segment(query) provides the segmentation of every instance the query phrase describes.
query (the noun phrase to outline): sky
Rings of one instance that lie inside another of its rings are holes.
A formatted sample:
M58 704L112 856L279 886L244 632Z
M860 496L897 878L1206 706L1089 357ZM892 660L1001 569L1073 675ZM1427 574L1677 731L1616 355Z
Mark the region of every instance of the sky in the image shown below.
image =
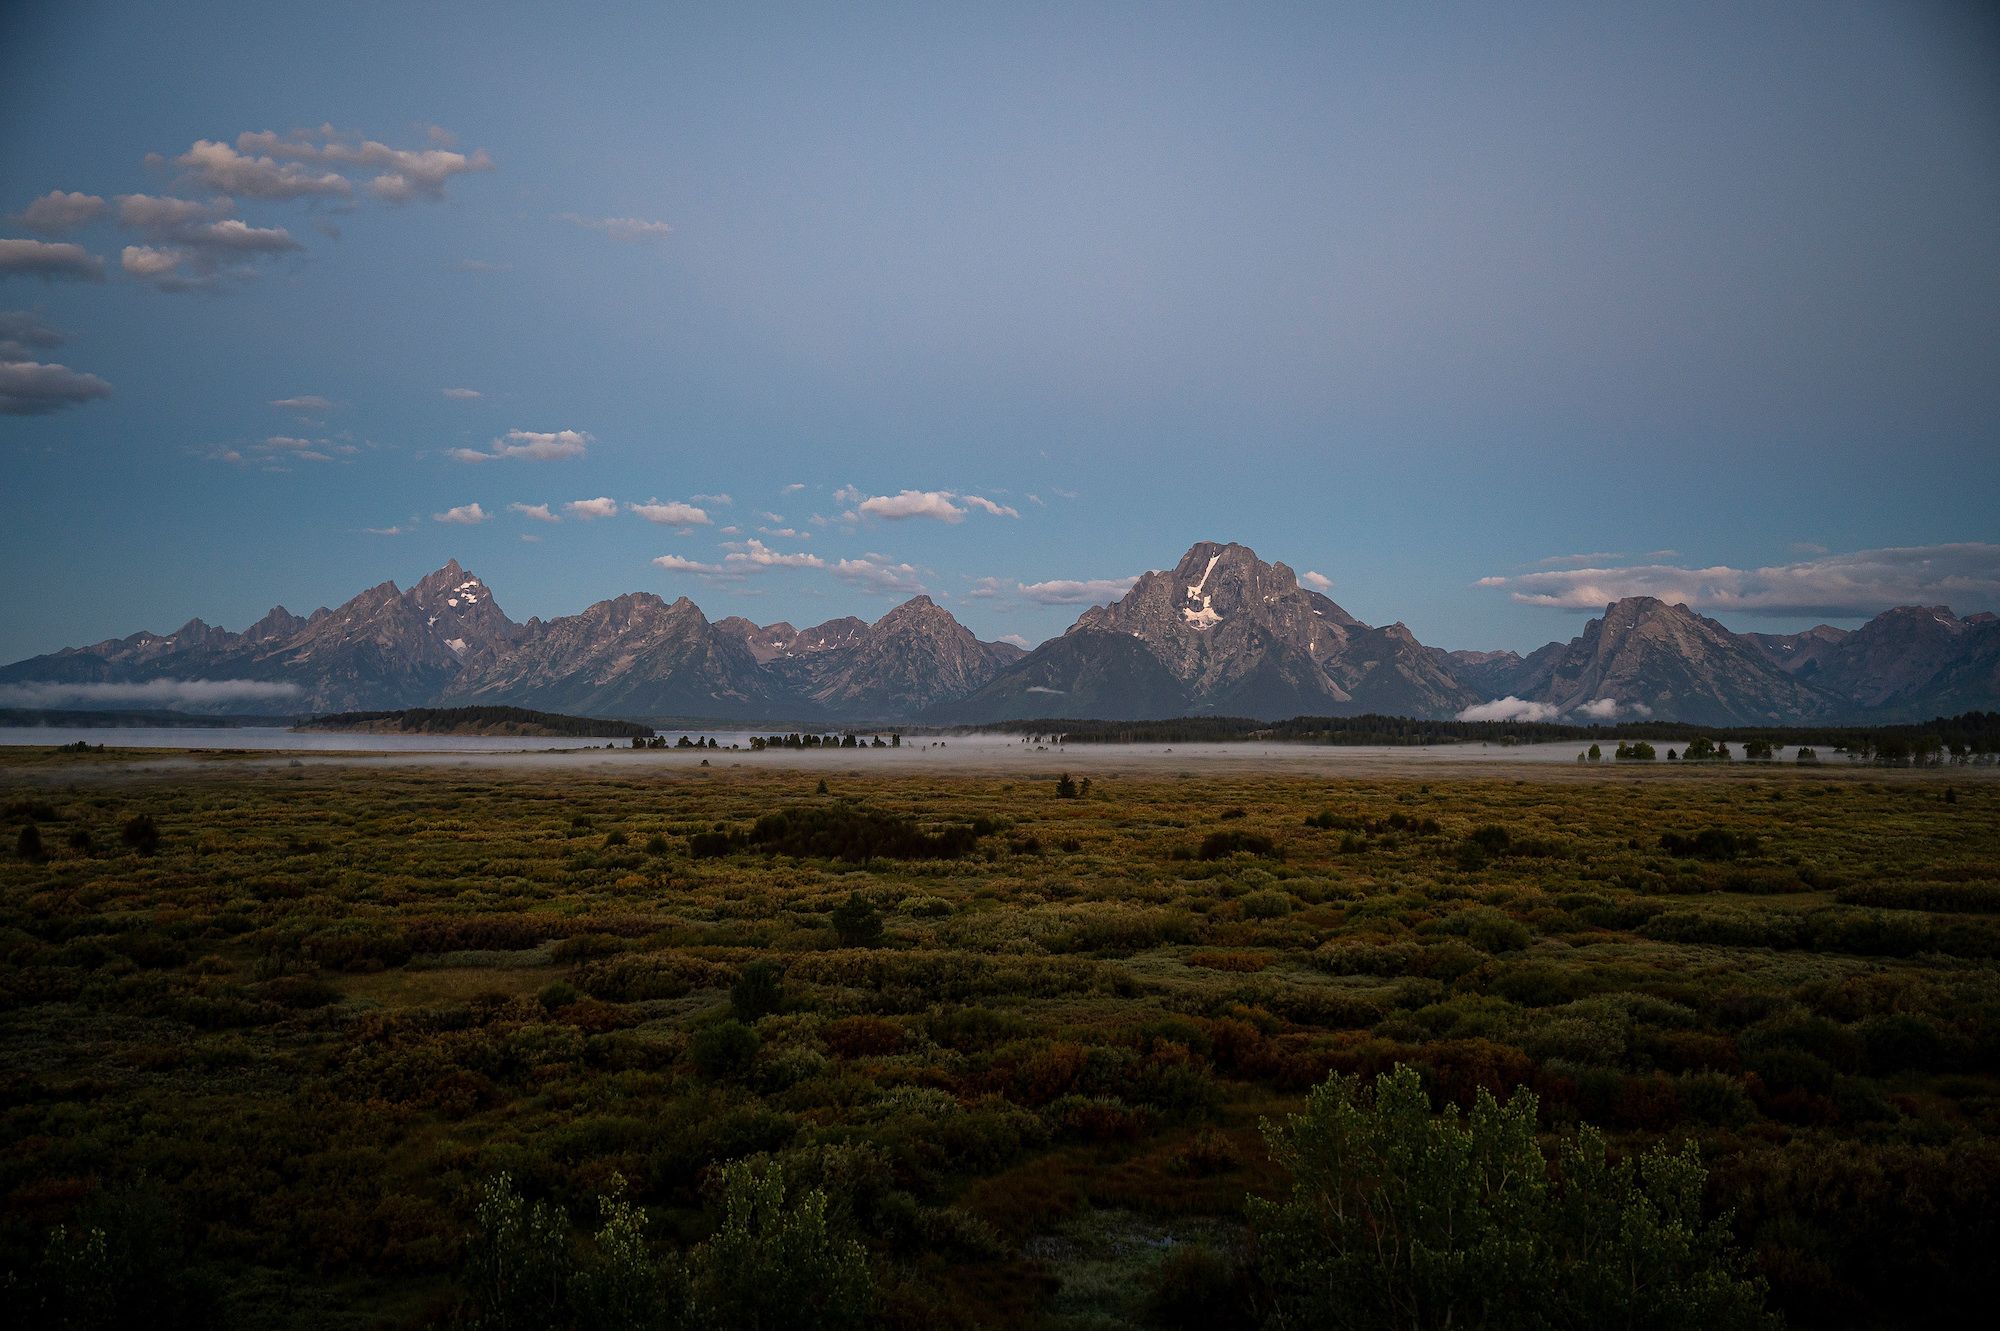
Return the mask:
M278 602L300 613L459 558L518 620L641 590L764 622L875 616L922 589L984 637L1037 643L1199 540L1236 540L1289 565L1368 623L1403 622L1440 647L1528 649L1570 635L1615 595L1662 594L1746 630L1851 622L1898 602L2000 610L2000 38L1984 7L1941 3L992 5L116 4L12 0L0 19L0 661L200 617L239 630Z

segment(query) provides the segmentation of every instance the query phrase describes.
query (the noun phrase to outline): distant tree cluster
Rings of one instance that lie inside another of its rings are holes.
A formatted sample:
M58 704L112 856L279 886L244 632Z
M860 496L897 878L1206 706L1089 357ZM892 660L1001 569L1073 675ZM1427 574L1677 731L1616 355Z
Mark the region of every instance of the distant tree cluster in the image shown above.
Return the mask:
M754 752L769 748L796 749L836 748L841 749L870 748L900 748L902 743L901 734L892 734L886 741L879 733L866 740L852 732L837 734L821 734L794 732L789 734L750 737L750 747Z
M324 715L302 723L299 728L319 730L391 729L403 733L445 734L462 732L618 738L631 737L651 738L655 733L652 727L635 722L572 716L513 707L477 706L450 708L420 708L374 711L352 711Z
M1647 722L1584 726L1529 722L1468 722L1375 715L1348 717L1298 717L1274 723L1239 717L1198 717L1137 721L1039 718L972 727L974 731L1020 735L1035 742L1156 744L1266 741L1369 746L1420 746L1464 743L1519 744L1565 741L1671 740L1692 745L1703 740L1721 750L1731 741L1747 745L1753 740L1770 747L1815 745L1845 752L1852 761L1889 766L1917 766L1992 761L2000 757L2000 713L1974 711L1917 725L1708 727L1676 722Z

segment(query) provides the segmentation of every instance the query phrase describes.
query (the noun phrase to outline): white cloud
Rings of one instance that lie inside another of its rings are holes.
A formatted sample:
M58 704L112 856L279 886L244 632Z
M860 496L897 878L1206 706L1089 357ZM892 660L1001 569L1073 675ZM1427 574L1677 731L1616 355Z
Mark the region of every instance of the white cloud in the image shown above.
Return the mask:
M1030 601L1046 605L1090 605L1108 603L1124 595L1139 580L1136 575L1131 577L1079 580L1052 580L1028 584L1017 584L1019 592Z
M125 226L146 231L161 231L225 217L233 208L233 201L227 198L219 198L206 203L174 197L132 194L118 196L119 220Z
M66 365L24 361L0 361L0 416L33 416L46 415L90 401L111 396L111 386L98 376L73 370Z
M104 262L75 243L55 243L16 238L0 238L0 277L15 275L38 276L46 280L63 279L101 281L105 273Z
M1299 582L1317 591L1324 592L1330 590L1334 585L1333 580L1320 572L1308 570L1299 576Z
M1650 596L1696 610L1789 616L1862 617L1903 604L1950 604L1962 612L2000 606L2000 544L1971 542L1928 546L1873 549L1751 569L1719 565L1700 569L1653 563L1619 568L1584 568L1481 578L1474 586L1506 590L1518 603L1576 611L1598 611L1622 597Z
M1031 650L1033 645L1026 637L1018 633L1011 633L998 636L997 641L1009 643L1025 650Z
M819 557L805 552L785 553L772 549L756 538L750 538L741 548L726 555L723 562L726 568L741 571L775 568L824 568L827 564Z
M884 556L867 555L857 559L841 559L832 569L834 576L850 584L876 594L905 596L919 594L926 590L918 570L911 564L890 562Z
M1590 720L1601 721L1612 721L1621 709L1617 700L1607 697L1590 700L1573 709L1573 714Z
M456 175L493 170L493 162L483 149L467 155L441 146L419 149L398 148L323 124L315 131L295 131L283 137L269 131L241 133L236 146L245 154L267 154L255 160L277 166L273 159L286 159L279 171L301 171L294 163L329 166L361 174L373 172L366 186L378 199L397 204L418 200L441 201L446 183ZM342 179L342 188L334 192L346 193L346 180ZM442 142L432 134L433 145Z
M454 507L433 515L434 522L458 525L475 525L489 520L490 515L485 512L478 502Z
M302 248L283 227L252 227L239 219L229 218L191 228L179 237L182 243L204 248L240 253L271 253L295 250Z
M60 233L92 221L102 213L105 207L105 200L98 196L83 193L55 190L33 201L21 214L21 222L31 229L46 233Z
M235 701L276 702L296 698L301 690L297 684L266 681L161 678L149 681L72 683L32 681L0 687L0 706L29 707L51 707L77 703L148 703L162 705L207 705Z
M719 494L698 494L691 496L693 502L699 504L711 504L719 506L733 506L733 497L727 493Z
M797 493L804 490L807 487L802 483L792 483L783 487L782 493L787 494Z
M615 516L618 510L618 502L608 497L601 496L596 498L566 502L563 509L572 516L584 521L588 521Z
M470 401L480 399L483 395L480 391L463 387L454 387L442 390L442 394L445 398L456 401Z
M594 437L586 432L571 430L536 432L514 429L492 442L490 453L467 448L454 448L447 455L461 462L476 463L507 458L519 458L538 461L559 460L583 457Z
M627 509L652 523L685 528L711 525L711 519L707 512L700 507L686 503L651 500L643 504L628 504Z
M310 394L272 400L270 405L287 410L319 414L332 410L335 404L324 396Z
M260 199L292 199L306 197L344 197L352 193L349 181L337 173L312 171L295 162L279 162L268 156L247 156L226 143L197 139L190 149L176 160L176 164L190 172L201 183L213 189Z
M1456 719L1463 721L1516 721L1539 722L1554 721L1559 711L1551 704L1526 700L1509 695L1503 698L1467 707L1458 713Z
M600 231L615 240L630 243L653 243L664 240L673 230L666 222L629 217L593 217L570 213L560 214L561 219L583 228Z
M892 520L923 518L958 524L965 516L965 510L952 503L952 492L904 490L893 496L878 496L861 499L856 508L860 514Z
M302 248L283 227L254 227L227 214L235 205L226 197L205 203L165 196L125 195L118 197L120 222L145 234L148 245L125 247L122 264L126 272L167 291L210 289L225 263L237 263L229 275L246 278L255 274L241 263L250 258L283 254Z
M510 511L536 521L547 523L555 523L560 521L559 517L551 512L549 505L545 503L536 505L515 502L508 505Z
M651 563L670 572L683 572L709 576L720 574L724 571L719 565L703 563L676 555L669 554L657 557Z
M964 594L967 599L994 599L1008 594L1012 588L1004 580L994 577L982 577L975 580L972 585Z
M187 290L202 284L200 280L181 270L194 256L182 249L145 246L125 246L121 255L121 266L128 275L154 284L164 290Z
M157 229L153 237L166 243L124 247L120 261L125 272L166 292L212 289L227 260L240 261L227 275L245 280L256 274L240 260L295 251L301 248L284 228L254 228L235 218L196 225Z
M981 496L942 490L924 491L905 489L893 495L865 496L852 486L843 486L833 494L837 503L852 505L852 509L842 515L844 521L857 522L866 516L896 521L918 518L956 524L963 521L969 509L977 509L996 516L1019 518L1018 510Z
M400 524L382 528L365 528L364 532L371 535L382 536L398 536L408 534L415 528Z

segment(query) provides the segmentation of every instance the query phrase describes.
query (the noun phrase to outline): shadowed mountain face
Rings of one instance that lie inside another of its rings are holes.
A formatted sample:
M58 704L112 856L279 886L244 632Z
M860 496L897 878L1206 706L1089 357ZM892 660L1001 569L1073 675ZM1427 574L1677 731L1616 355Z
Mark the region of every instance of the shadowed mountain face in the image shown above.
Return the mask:
M2000 621L1990 613L1961 619L1944 606L1924 607L1910 606L1890 609L1854 631L1825 644L1796 673L1818 687L1866 708L1892 710L1912 717L1937 715L1930 709L1947 698L1962 695L1990 698L1995 694L1991 672L1996 648L2000 648ZM1838 632L1821 628L1813 634ZM1980 686L1983 661L1985 685Z
M1488 699L1514 697L1568 721L1670 719L1720 725L1788 721L1903 721L2000 706L2000 620L1990 613L1959 618L1943 607L1898 607L1851 632L1824 626L1792 635L1737 634L1685 608L1642 597L1615 602L1570 642L1552 642L1532 653L1445 651L1424 646L1401 624L1373 628L1241 544L1198 543L1170 570L1147 573L1118 601L1086 611L1065 634L1028 653L1007 643L982 642L927 596L914 597L871 623L847 616L804 629L732 617L711 623L693 602L636 593L597 603L576 615L514 624L480 579L452 561L405 591L387 582L303 619L278 606L240 634L194 619L169 635L143 632L0 667L0 686L21 694L83 686L134 686L129 701L160 703L147 689L197 682L211 710L245 709L214 693L214 681L258 686L252 709L302 712L476 703L624 717L846 723L906 721L970 722L1055 716L1131 720L1209 713L1267 718L1374 713L1445 718Z
M780 691L741 638L718 630L686 596L670 604L655 594L637 592L597 603L578 614L547 621L531 620L512 649L459 678L446 691L444 701L453 704L506 704L571 714L729 716L764 714L779 701Z
M1244 545L1203 542L1192 547L1172 571L1147 573L1118 601L1086 611L1064 637L1045 644L971 697L941 713L964 718L1094 715L1128 719L1206 712L1274 719L1303 714L1347 715L1375 711L1427 716L1448 715L1481 699L1399 624L1380 629L1364 625L1327 597L1299 586L1294 572L1282 563L1266 564ZM1088 712L1069 710L1086 704L1103 710Z
M1694 612L1646 596L1614 602L1561 652L1538 662L1538 678L1521 680L1530 690L1522 696L1554 705L1560 712L1611 719L1661 717L1720 726L1827 717L1838 709L1836 700L1778 668L1755 643Z

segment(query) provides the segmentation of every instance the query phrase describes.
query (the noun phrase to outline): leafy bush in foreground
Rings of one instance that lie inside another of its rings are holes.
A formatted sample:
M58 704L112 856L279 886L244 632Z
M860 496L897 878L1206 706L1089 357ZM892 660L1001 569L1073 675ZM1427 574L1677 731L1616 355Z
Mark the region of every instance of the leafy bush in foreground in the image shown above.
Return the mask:
M599 1197L600 1226L587 1237L576 1236L563 1209L549 1202L527 1202L504 1172L481 1187L460 1273L465 1299L460 1322L483 1331L539 1331L557 1326L582 1331L634 1331L638 1328L687 1328L692 1331L760 1331L764 1328L834 1329L861 1325L873 1304L873 1284L864 1249L830 1217L827 1195L819 1188L788 1190L782 1167L739 1162L720 1169L719 1188L725 1214L715 1235L688 1251L685 1261L654 1255L642 1209L622 1199L623 1179L613 1178L613 1194Z
M1468 1117L1451 1108L1435 1116L1416 1069L1400 1064L1365 1088L1357 1077L1335 1075L1311 1093L1305 1113L1265 1126L1272 1151L1294 1176L1289 1197L1249 1202L1278 1326L1448 1328L1750 1328L1776 1325L1763 1310L1764 1286L1748 1276L1721 1220L1703 1222L1700 1205L1705 1173L1691 1144L1676 1152L1660 1144L1636 1158L1610 1163L1603 1137L1588 1125L1562 1140L1553 1176L1535 1136L1537 1099L1522 1087L1504 1105L1481 1089Z

